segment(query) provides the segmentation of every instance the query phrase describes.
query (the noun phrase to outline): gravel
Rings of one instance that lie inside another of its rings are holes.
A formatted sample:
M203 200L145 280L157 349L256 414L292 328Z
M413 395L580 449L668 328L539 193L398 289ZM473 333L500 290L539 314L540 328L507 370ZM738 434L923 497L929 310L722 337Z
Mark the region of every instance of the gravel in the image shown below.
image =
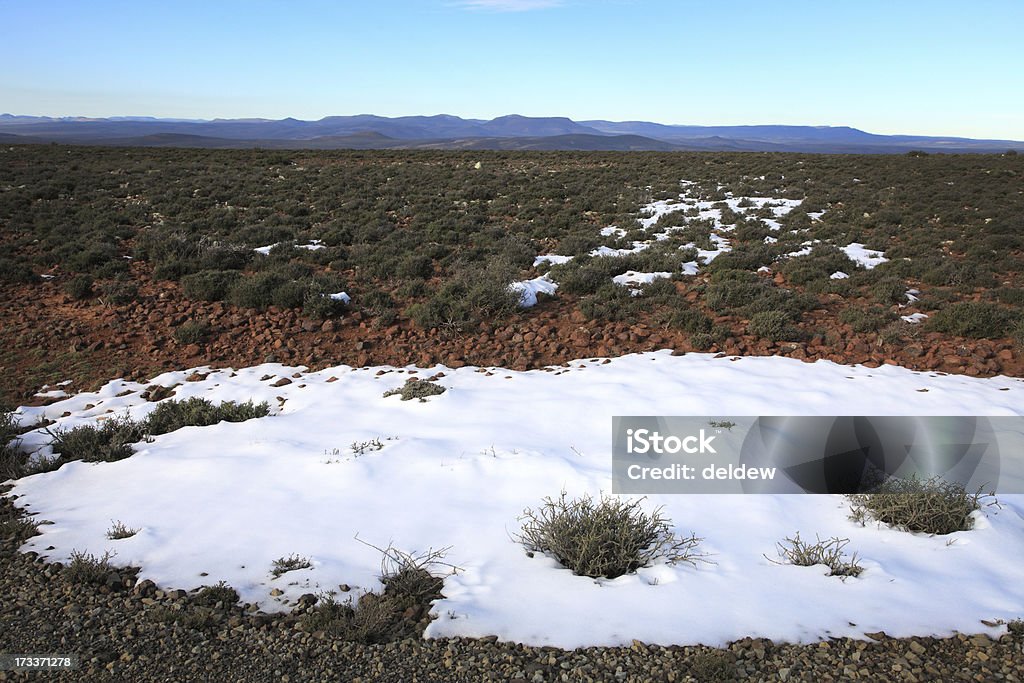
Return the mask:
M1024 633L1008 634L995 641L984 635L895 639L878 632L868 640L836 639L809 645L777 644L765 639L743 639L721 649L700 646L664 647L635 642L629 647L564 650L500 642L496 638L435 640L409 639L368 646L301 630L301 616L310 601L286 615L267 615L248 605L201 604L194 593L157 587L149 581L137 581L132 570L114 569L97 583L70 582L59 563L47 563L34 553L20 553L17 537L0 540L0 654L74 654L80 658L78 670L44 674L49 681L345 681L356 682L505 681L638 682L657 681L1024 681ZM0 681L33 680L39 673L0 671ZM0 512L11 509L10 499L0 499Z

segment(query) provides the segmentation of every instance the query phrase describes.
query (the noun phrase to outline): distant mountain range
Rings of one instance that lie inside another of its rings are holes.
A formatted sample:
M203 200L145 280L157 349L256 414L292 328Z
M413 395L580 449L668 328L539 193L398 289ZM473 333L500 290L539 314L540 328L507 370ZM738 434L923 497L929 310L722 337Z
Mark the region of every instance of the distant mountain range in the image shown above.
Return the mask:
M56 143L122 146L303 149L430 149L670 151L765 151L827 153L902 153L913 150L953 153L985 153L1024 150L1023 141L896 135L877 135L849 127L762 125L739 126L704 126L670 125L639 121L615 122L601 120L575 121L562 117L503 116L487 121L446 115L387 118L373 115L333 116L314 121L292 119L167 119L146 117L58 118L1 114L0 119L0 143Z

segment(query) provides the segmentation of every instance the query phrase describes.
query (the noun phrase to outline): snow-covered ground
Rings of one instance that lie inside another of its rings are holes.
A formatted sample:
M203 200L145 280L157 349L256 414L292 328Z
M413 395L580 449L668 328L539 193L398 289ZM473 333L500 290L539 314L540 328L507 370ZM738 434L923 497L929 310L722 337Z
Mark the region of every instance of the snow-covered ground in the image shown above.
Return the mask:
M1001 377L986 379L916 372L888 365L873 369L779 358L733 358L662 351L526 372L489 368L333 368L315 372L275 364L213 372L200 381L184 381L193 370L165 373L152 382L177 386L175 398L269 401L276 414L249 422L182 429L138 446L136 455L115 463L75 463L16 482L18 502L52 523L24 546L63 561L74 551L116 552L115 562L141 566L141 578L184 589L225 581L266 610L284 609L303 593L336 590L341 583L360 591L379 590L380 554L355 538L412 552L451 546L447 560L462 569L446 580L426 636L483 636L564 647L631 642L719 644L749 635L799 642L880 631L896 636L1002 631L979 621L1024 617L1024 496L1001 495L1001 506L976 515L976 529L939 538L851 522L845 500L839 496L703 495L652 496L644 506L661 506L680 534L696 533L714 564L655 566L607 582L576 576L546 556L529 557L513 539L523 508L536 506L548 495L609 492L612 415L1024 415L1024 380ZM138 419L156 407L139 397L143 385L116 379L96 393L81 393L44 408L19 408L18 419L25 425L45 416L68 428L125 412ZM819 567L774 565L776 544L797 532L805 539L847 537L866 570L859 577L840 580ZM411 377L438 374L446 392L422 402L381 396ZM272 577L272 562L293 554L310 558L313 567ZM123 541L105 538L114 519L141 530ZM25 436L26 445L46 449L47 435L35 430ZM380 449L351 447L379 439ZM273 387L282 376L292 383Z

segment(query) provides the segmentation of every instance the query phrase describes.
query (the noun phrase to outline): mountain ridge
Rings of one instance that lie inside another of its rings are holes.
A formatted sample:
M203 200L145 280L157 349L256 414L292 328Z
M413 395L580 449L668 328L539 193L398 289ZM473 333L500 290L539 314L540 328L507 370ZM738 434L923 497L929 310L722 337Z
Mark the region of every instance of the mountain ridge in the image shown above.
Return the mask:
M846 126L811 126L758 124L731 126L705 126L670 124L643 121L573 120L566 117L530 117L512 113L489 120L467 119L448 114L390 117L374 115L328 116L311 122L290 117L278 120L257 118L211 120L125 116L103 118L27 116L0 113L0 139L6 144L56 143L122 146L171 146L225 148L367 149L386 148L636 151L759 151L837 153L902 153L913 150L950 153L1024 151L1023 141L977 139L949 136L881 135Z

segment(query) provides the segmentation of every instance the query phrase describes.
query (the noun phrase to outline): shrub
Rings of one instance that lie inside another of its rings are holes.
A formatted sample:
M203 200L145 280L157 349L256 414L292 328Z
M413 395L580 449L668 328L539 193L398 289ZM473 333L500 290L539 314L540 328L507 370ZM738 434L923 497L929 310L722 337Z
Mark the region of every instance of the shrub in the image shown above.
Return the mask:
M341 292L344 288L339 278L332 274L320 274L313 277L310 281L304 296L303 307L304 315L316 319L325 319L341 315L347 308L347 304L343 300L331 298L331 295Z
M262 310L274 303L274 296L275 290L286 282L285 278L274 272L264 272L253 275L243 276L235 280L228 291L228 300L235 305L242 307Z
M737 680L737 667L732 655L728 652L719 650L699 653L695 655L690 666L692 675L700 682L728 682Z
M900 280L892 278L885 278L880 280L872 285L870 291L873 298L880 303L887 305L897 303L904 303L907 301L906 294L906 287Z
M26 264L20 261L8 258L0 257L0 283L13 284L19 284L35 282L37 277L30 267Z
M221 580L217 585L204 587L197 593L193 599L193 603L201 606L214 607L220 606L225 607L231 606L237 604L239 600L239 596L236 590Z
M878 307L864 308L851 307L842 311L839 316L840 321L849 324L855 332L866 332L879 331L896 318L895 314L886 309Z
M109 575L114 569L110 561L114 555L108 551L101 558L81 551L73 550L70 561L64 568L63 573L68 580L74 583L82 583L105 584Z
M91 425L84 425L71 429L58 429L50 433L52 440L51 445L55 453L60 454L60 462L79 460L90 462L111 462L130 457L134 451L132 444L146 440L147 434L144 426L125 415L107 419L97 426Z
M133 282L125 277L120 277L112 281L105 283L102 287L103 296L106 302L113 305L126 305L136 300L139 294L137 285Z
M279 558L273 561L271 572L276 579L285 573L297 570L311 568L312 566L308 558L303 557L296 555L289 555L291 556Z
M304 630L311 632L321 631L344 639L368 644L392 641L421 635L430 619L429 610L431 602L442 597L443 578L434 573L439 565L455 569L442 561L447 548L418 555L402 552L390 546L384 549L371 546L383 553L380 578L384 588L383 593L365 593L353 604L352 600L340 604L332 594L321 595L315 608L302 617L301 623Z
M710 283L705 291L705 300L709 308L716 312L722 312L744 306L759 297L769 286L757 281L732 279Z
M14 538L19 542L38 534L38 529L31 517L24 511L10 504L3 504L0 508L0 539Z
M983 505L998 504L996 500L986 501L991 495L984 495L979 491L973 494L968 493L962 484L947 482L937 477L921 480L915 475L908 479L889 478L871 493L853 494L849 496L851 503L851 518L863 524L870 518L903 530L941 535L971 529L973 525L971 514Z
M564 490L558 499L546 498L538 510L526 509L519 519L524 524L516 539L531 553L540 552L549 554L574 573L582 576L614 578L632 572L659 559L665 559L668 563L685 562L694 563L703 557L693 550L701 540L693 536L684 538L675 536L668 520L661 516L660 508L648 515L639 507L643 499L627 502L618 498L602 496L596 501L588 495L577 499L568 499Z
M1024 352L1024 320L1017 323L1010 333L1011 338L1019 351Z
M206 270L187 275L181 279L182 290L189 299L204 301L221 301L226 298L233 285L240 277L240 272L233 270Z
M414 399L418 399L424 403L427 397L441 394L447 391L445 387L427 380L410 379L400 388L392 389L384 392L383 397L388 397L394 395L400 395L403 401Z
M772 341L791 340L799 336L799 332L792 324L791 318L786 312L778 310L769 310L755 313L746 327L749 334Z
M849 274L853 273L859 267L843 251L831 245L818 244L814 246L810 254L787 259L781 265L781 269L789 282L800 285L809 283L815 280L827 280L833 273L840 271Z
M94 282L92 276L85 274L80 274L75 276L64 285L65 292L75 300L83 300L90 297L93 293L93 286Z
M980 338L997 338L1007 336L1014 322L1019 316L1013 312L998 305L986 302L957 302L934 313L926 324L932 330L963 337Z
M645 297L632 295L630 288L609 282L597 289L595 293L583 297L579 303L579 311L590 320L617 321L632 320L649 302Z
M254 404L251 400L244 403L229 401L216 405L204 398L194 397L182 401L170 400L160 402L144 421L144 427L148 433L154 436L168 433L187 426L209 426L223 421L238 422L264 417L269 414L269 405L265 402Z
M133 536L140 530L137 528L130 528L120 521L113 521L111 528L106 532L106 537L111 540L118 540L128 538Z
M824 542L818 537L816 543L812 544L802 541L799 532L792 538L786 538L785 542L788 547L782 543L777 544L777 551L784 564L803 566L826 565L830 571L829 576L857 577L864 570L857 561L856 552L848 560L844 558L844 549L850 540L833 537Z
M1024 306L1024 288L1000 287L994 293L998 301L1007 304L1015 306Z
M668 326L693 334L710 332L712 328L712 320L705 314L697 308L680 308L671 312L668 321Z
M18 436L20 431L19 427L12 414L4 411L0 416L0 481L17 478L23 475L26 462L26 455L21 452Z
M927 284L941 286L949 286L967 289L975 287L992 287L996 281L992 273L975 263L967 261L956 261L945 257L940 264L923 273L921 279Z
M208 323L201 321L189 321L182 324L175 328L174 332L174 336L177 341L182 344L197 344L203 342L209 334L210 330Z
M287 280L275 287L271 293L270 303L281 308L297 308L305 304L308 284L300 280Z

